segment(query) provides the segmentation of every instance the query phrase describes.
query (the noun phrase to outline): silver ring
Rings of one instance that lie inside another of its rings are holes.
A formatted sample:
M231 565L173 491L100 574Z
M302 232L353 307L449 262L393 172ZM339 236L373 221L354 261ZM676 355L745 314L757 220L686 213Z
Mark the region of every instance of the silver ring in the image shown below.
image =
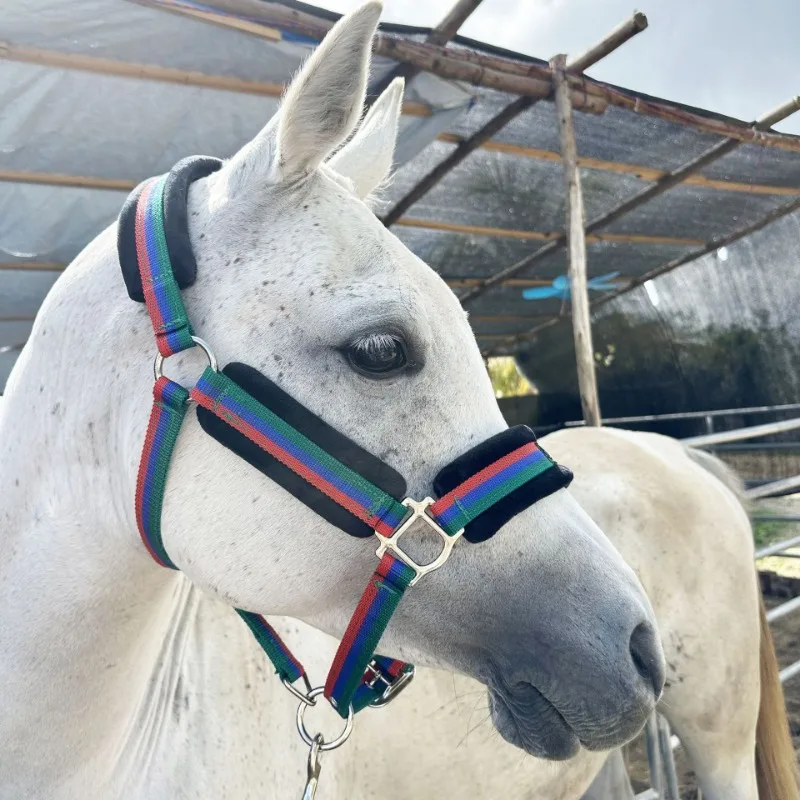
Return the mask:
M218 363L216 358L208 343L199 337L191 336L192 341L202 350L208 360L209 365L213 371L218 372ZM166 358L160 352L156 354L153 367L155 380L159 380L163 375L163 365Z
M349 705L348 714L344 729L337 738L330 741L324 741L319 744L319 751L326 752L335 749L342 745L349 737L353 728L354 711L352 705ZM315 742L316 737L311 736L305 726L304 721L305 712L308 707L309 703L305 700L298 706L296 718L297 729L306 744L313 747ZM308 693L308 700L312 701L324 691L324 687L320 686Z

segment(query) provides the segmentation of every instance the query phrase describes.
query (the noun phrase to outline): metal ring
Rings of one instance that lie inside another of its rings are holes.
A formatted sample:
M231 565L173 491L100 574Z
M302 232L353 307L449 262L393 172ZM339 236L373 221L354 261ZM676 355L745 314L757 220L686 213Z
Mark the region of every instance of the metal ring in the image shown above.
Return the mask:
M310 697L310 693L312 692L312 687L306 674L300 675L304 683L306 690L305 694L301 691L290 682L285 676L280 678L284 687L301 702L311 706L316 705L316 700Z
M344 729L337 738L330 741L324 741L319 744L319 751L326 752L335 749L342 745L349 737L353 728L354 711L352 705L349 705L348 714ZM304 716L309 704L305 699L298 707L296 718L297 729L305 743L310 746L314 745L316 737L312 737L306 728L304 722ZM320 686L312 690L308 695L308 700L314 701L316 697L323 693L324 687Z
M208 343L199 337L191 336L192 341L203 351L207 359L212 370L218 371L218 363L216 358ZM159 380L163 375L163 364L165 360L165 356L160 353L156 354L153 367L155 380Z

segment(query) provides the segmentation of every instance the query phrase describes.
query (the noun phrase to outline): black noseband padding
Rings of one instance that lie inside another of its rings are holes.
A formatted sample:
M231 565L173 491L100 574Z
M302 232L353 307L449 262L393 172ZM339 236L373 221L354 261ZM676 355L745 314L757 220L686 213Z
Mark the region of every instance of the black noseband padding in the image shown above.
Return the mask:
M188 193L191 183L216 171L222 166L222 160L204 156L192 156L179 161L167 175L164 191L164 221L167 246L174 275L180 289L185 289L196 281L197 267L190 240L187 209ZM136 302L145 302L136 252L135 225L137 203L145 182L135 188L125 202L119 217L117 242L119 260L129 297Z
M465 527L464 538L473 543L487 540L513 517L537 501L569 485L573 477L570 470L553 462L552 466L492 506ZM515 426L492 437L476 446L443 468L434 479L434 490L437 497L441 497L480 471L506 455L528 443L537 441L534 432L526 426Z
M406 483L402 475L331 426L291 397L265 376L252 367L241 363L232 363L223 368L223 373L262 404L328 453L395 498L401 500L405 497ZM197 417L204 431L277 483L332 524L356 537L368 537L374 534L373 529L276 459L234 428L206 409L198 406Z

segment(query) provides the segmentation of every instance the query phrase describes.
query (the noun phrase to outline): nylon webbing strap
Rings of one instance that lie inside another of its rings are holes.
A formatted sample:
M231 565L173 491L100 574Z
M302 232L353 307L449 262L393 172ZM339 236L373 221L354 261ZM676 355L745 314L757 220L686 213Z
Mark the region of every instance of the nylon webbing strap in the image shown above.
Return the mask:
M161 515L165 488L171 457L185 414L189 392L178 384L162 376L155 383L153 389L154 399L138 471L135 504L137 523L143 543L154 559L163 566L177 569L169 557L163 545L161 533Z
M535 442L529 442L491 464L436 501L430 508L431 513L441 527L451 535L464 528L483 513L487 511L517 489L556 465Z
M239 609L235 609L239 615L249 627L256 640L268 657L280 677L292 683L306 674L303 666L294 656L271 625L261 615Z
M358 604L339 646L326 681L324 695L331 700L339 713L346 718L351 703L356 711L356 694L360 695L358 699L361 708L373 701L379 692L370 693L370 688L385 689L375 683L370 687L370 675L367 667L373 657L381 637L405 591L416 574L414 569L397 559L390 553L386 553L381 560Z
M167 245L163 209L166 175L146 182L138 199L135 218L135 233L136 251L146 306L151 319L159 352L165 357L195 346L192 338L193 332L175 279Z
M250 395L224 374L207 368L190 394L192 399L241 433L351 513L374 529L389 537L407 514L407 508L399 501L325 451Z

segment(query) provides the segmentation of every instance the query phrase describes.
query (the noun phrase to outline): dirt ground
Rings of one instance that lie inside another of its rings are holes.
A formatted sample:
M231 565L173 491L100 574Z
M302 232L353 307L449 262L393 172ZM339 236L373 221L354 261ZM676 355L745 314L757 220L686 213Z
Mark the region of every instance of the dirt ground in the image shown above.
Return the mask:
M800 659L800 613L778 620L771 626L780 668L785 667ZM800 563L799 559L787 569L780 569L784 576L762 576L762 583L770 594L766 598L767 607L771 608L800 593L800 579L785 577L785 572L794 573ZM634 792L638 793L648 788L650 784L643 736L628 747L626 755ZM790 728L793 736L796 752L800 755L800 674L784 684L784 689ZM682 800L697 800L697 791L694 776L680 748L676 752L676 764Z

